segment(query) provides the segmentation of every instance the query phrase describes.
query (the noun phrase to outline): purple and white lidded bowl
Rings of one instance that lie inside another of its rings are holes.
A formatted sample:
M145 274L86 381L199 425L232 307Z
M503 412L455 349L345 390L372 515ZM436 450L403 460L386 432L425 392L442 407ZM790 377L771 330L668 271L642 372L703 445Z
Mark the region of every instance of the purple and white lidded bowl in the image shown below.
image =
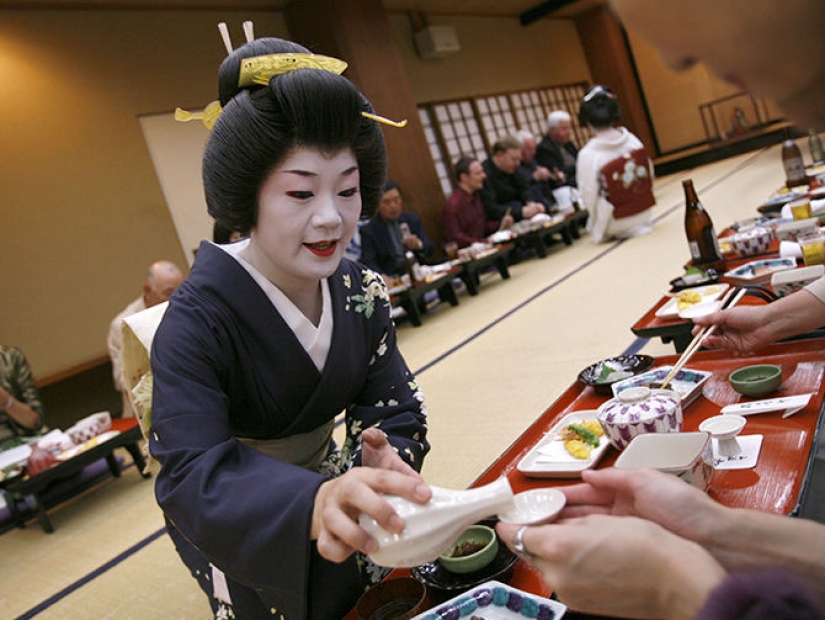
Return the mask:
M623 390L614 398L604 403L598 408L597 417L613 445L620 450L624 449L635 436L646 433L658 433L681 432L683 419L680 396L672 390L654 389L641 386Z

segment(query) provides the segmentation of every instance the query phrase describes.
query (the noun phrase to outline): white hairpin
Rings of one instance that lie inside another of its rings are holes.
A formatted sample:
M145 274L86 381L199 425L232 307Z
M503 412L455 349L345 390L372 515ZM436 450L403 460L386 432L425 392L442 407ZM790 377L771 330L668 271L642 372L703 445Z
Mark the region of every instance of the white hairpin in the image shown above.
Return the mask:
M218 24L218 28L224 43L228 55L233 52L233 48L229 34L228 28L225 22L221 22Z
M246 39L247 43L251 43L254 39L254 29L252 21L243 21L243 29Z

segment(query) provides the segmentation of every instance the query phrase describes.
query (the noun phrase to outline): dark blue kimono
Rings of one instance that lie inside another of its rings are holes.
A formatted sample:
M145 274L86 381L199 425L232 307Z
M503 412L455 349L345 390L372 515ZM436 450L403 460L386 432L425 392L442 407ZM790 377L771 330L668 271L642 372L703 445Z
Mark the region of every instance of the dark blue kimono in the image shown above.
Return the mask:
M260 287L235 259L211 244L202 243L189 278L176 291L155 336L151 356L154 384L150 449L162 466L156 482L156 494L181 557L209 594L209 562L225 573L237 618L268 618L340 620L364 590L355 555L341 565L321 559L309 534L315 493L327 476L259 453L236 438L275 439L312 431L346 410L347 438L339 459L340 471L360 463L360 431L377 424L404 460L418 471L429 447L426 441L426 411L422 395L397 348L386 292L380 276L345 259L328 280L333 308L333 333L324 371L320 372Z

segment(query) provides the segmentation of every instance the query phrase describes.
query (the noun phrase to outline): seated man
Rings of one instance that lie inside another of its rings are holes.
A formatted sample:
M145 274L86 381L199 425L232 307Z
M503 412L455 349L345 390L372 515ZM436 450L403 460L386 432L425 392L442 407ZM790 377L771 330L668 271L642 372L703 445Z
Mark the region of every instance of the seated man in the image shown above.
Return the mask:
M134 414L127 394L123 376L121 322L123 318L169 300L172 294L183 280L183 276L180 270L175 264L168 261L158 261L151 265L147 272L143 287L143 293L115 317L111 322L107 339L107 346L112 365L114 383L117 390L121 392L123 406L122 417L132 417Z
M500 221L507 215L511 215L517 221L530 218L538 214L547 212L549 204L531 199L529 186L516 172L521 160L521 144L514 136L506 136L494 143L492 156L481 165L486 175L481 193L488 219Z
M475 243L487 241L487 236L497 230L509 228L513 222L511 214L498 221L488 219L480 194L486 175L479 160L473 157L463 157L455 163L454 170L457 186L445 204L443 214L443 237L445 242L455 242L459 248L467 247Z
M536 153L536 158L539 164L551 170L555 179L556 187L566 185L576 186L576 165L578 154L578 148L572 140L572 122L570 114L561 110L554 110L548 117L548 130L546 134L538 145Z
M533 200L552 206L555 202L552 193L552 188L557 186L556 178L551 170L539 164L536 158L537 146L536 137L528 130L519 130L515 136L521 142L521 161L517 169L517 174L519 174L529 187L531 196Z
M384 192L379 205L378 212L372 220L360 228L361 238L361 262L368 267L384 275L400 276L406 273L405 253L412 250L419 262L424 263L433 254L435 247L424 231L420 217L414 213L404 211L402 195L398 184L392 181L386 181Z
M30 367L24 354L18 347L0 345L0 441L22 435L35 435L43 426L44 421L43 406Z

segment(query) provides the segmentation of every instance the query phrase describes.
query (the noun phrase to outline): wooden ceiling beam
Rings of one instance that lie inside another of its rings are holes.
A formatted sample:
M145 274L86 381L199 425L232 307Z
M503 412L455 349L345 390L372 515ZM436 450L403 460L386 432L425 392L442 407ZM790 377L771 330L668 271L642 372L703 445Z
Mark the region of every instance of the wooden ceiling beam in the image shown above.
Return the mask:
M556 11L576 2L576 0L547 0L520 14L519 18L522 26L527 26L551 14Z

